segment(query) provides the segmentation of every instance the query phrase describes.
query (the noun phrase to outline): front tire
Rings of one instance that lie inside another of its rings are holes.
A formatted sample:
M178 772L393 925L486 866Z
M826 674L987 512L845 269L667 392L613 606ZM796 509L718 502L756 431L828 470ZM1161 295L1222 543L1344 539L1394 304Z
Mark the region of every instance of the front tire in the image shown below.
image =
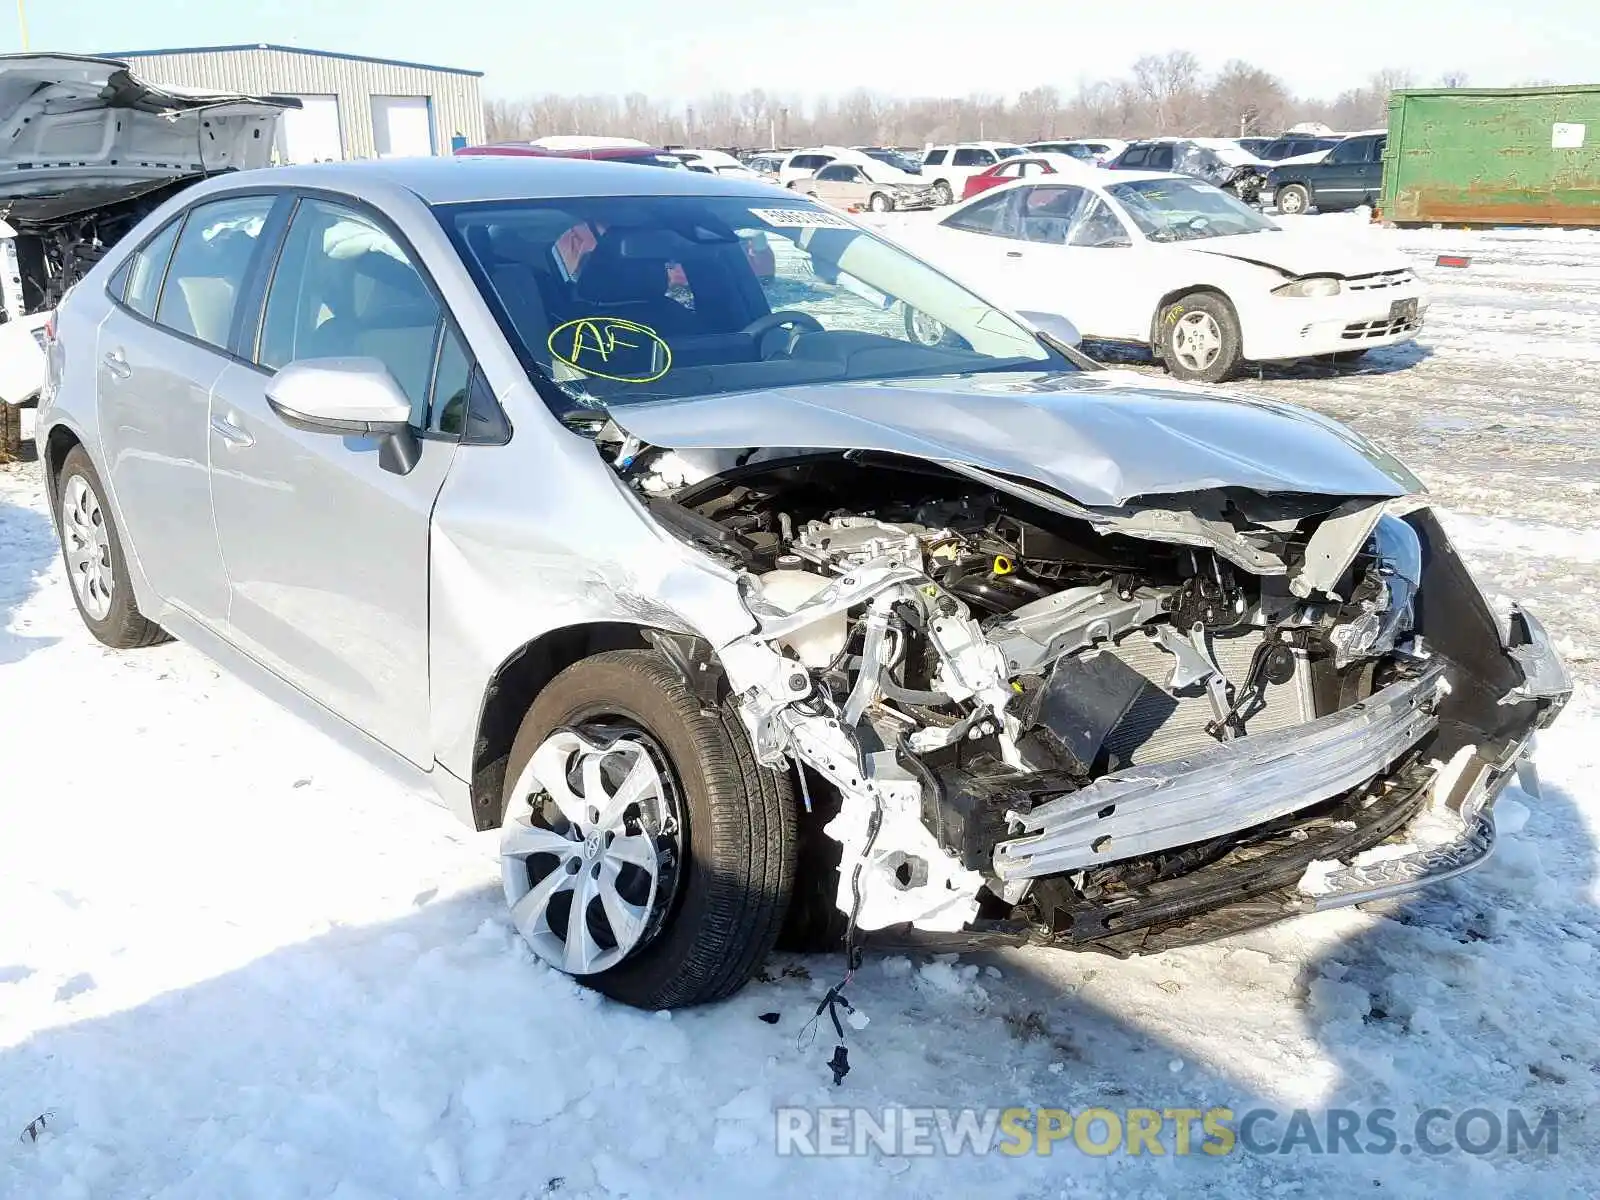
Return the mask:
M891 200L883 193L875 192L870 196L868 207L871 212L886 212L891 210L893 206Z
M141 614L134 596L124 551L102 486L87 453L77 445L66 455L56 484L56 509L59 536L75 603L87 628L98 641L114 649L142 648L170 640L166 632Z
M621 650L590 657L566 669L543 690L521 725L508 760L501 845L503 876L514 923L540 958L620 1002L645 1009L669 1009L723 999L741 988L772 950L791 902L796 852L794 791L791 776L756 764L745 729L729 702L705 706L666 658L654 651Z
M1301 215L1307 212L1311 206L1310 194L1307 188L1300 184L1289 184L1279 189L1275 194L1274 205L1282 215Z
M932 197L933 203L937 206L946 206L952 203L954 198L951 184L946 180L940 179L933 184Z
M1194 292L1181 297L1163 310L1157 323L1157 348L1171 376L1185 381L1215 383L1231 378L1238 371L1242 358L1242 340L1237 317L1228 301L1216 293Z

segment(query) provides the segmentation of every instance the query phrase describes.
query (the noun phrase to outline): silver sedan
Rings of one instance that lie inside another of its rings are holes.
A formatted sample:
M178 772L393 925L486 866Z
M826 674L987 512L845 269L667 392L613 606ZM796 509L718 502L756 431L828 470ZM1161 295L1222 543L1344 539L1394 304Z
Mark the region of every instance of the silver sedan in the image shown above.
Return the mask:
M1493 845L1493 799L1571 688L1536 618L1490 613L1403 466L1345 429L1296 408L1099 369L1060 316L1006 313L840 214L768 186L598 162L479 160L358 163L235 173L186 190L146 218L73 289L58 311L36 429L66 563L85 625L109 647L183 638L483 829L498 828L509 917L542 959L629 1004L664 1008L726 997L775 945L856 947L881 930L940 941L1030 940L1128 953L1417 886L1475 866ZM1376 872L1356 856L1393 841Z

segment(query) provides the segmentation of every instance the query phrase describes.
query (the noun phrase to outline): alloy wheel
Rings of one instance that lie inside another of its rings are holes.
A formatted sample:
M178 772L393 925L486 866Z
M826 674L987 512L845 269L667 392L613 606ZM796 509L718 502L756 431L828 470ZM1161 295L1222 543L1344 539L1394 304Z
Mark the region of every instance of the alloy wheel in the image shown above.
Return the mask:
M1196 310L1188 312L1179 318L1171 331L1172 352L1185 367L1194 372L1203 372L1215 362L1222 350L1222 333L1217 321L1210 313Z
M501 827L502 879L513 922L535 952L551 966L573 975L593 975L610 969L656 936L675 893L681 850L682 826L675 778L650 735L627 723L555 729L537 749L518 780Z
M115 586L109 531L98 498L83 475L73 475L68 479L62 498L62 527L69 574L75 594L89 616L96 621L104 621L110 612Z

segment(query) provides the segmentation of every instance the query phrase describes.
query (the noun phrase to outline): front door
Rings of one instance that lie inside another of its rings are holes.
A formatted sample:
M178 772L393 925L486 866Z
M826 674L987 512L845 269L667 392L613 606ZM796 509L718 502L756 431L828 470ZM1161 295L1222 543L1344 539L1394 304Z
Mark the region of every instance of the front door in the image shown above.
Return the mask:
M234 363L217 380L213 410L211 493L218 533L231 584L230 637L252 656L337 714L421 767L433 763L428 723L428 588L431 511L457 447L438 431L435 400L464 390L470 359L433 289L397 237L364 211L319 199L303 198L291 219L263 311L259 340L248 364ZM422 441L419 460L406 475L383 469L375 439L303 432L287 425L269 409L265 393L275 371L293 361L352 356L378 359L413 403L413 424Z
M1312 177L1315 194L1312 201L1320 208L1329 210L1354 208L1364 202L1372 165L1369 161L1374 139L1359 137L1346 139L1334 147L1325 159L1308 173Z
M127 540L153 590L163 600L218 628L226 617L229 590L210 514L208 465L210 393L230 362L228 351L237 305L273 198L254 194L200 204L159 231L130 259L120 296L98 331L98 411L109 482L126 526Z

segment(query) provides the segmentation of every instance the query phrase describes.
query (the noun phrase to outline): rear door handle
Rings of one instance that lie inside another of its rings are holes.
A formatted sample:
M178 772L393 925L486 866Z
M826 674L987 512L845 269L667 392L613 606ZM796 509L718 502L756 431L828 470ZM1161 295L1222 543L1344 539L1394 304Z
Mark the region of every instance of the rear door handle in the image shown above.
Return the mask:
M247 431L219 415L211 415L209 423L211 429L231 447L247 447L253 445L254 439Z
M1006 257L1015 259L1019 259L1023 257L1022 251L1006 251Z
M115 377L121 379L126 379L131 375L132 371L121 349L117 348L104 353L103 361L108 371Z

